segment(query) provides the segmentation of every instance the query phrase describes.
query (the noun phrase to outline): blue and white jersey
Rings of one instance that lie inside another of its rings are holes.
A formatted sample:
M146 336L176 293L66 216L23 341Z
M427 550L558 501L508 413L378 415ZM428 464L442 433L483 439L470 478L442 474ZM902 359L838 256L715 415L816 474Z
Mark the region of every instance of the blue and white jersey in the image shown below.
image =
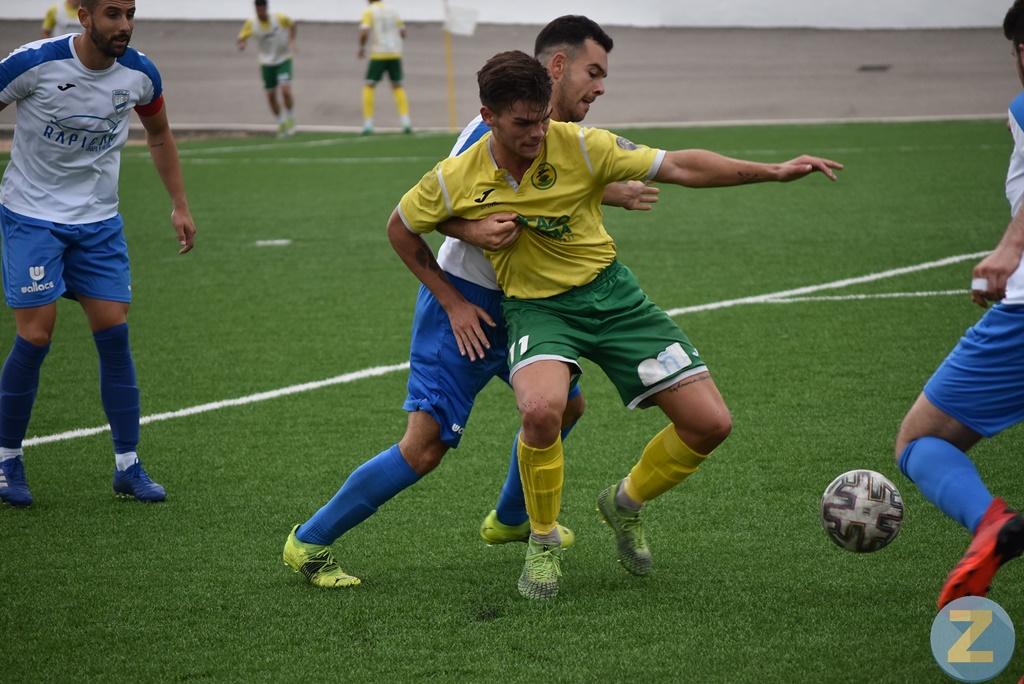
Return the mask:
M1011 208L1011 215L1016 217L1024 204L1024 127L1024 93L1020 93L1012 102L1009 109L1009 125L1014 141L1014 146L1009 163L1006 181L1006 196ZM1021 263L1008 280L1006 288L1006 296L1001 302L1015 305L1024 304L1024 258Z
M120 151L127 139L130 111L138 105L142 114L155 114L162 104L161 78L153 63L132 47L108 69L96 71L85 68L74 51L73 34L27 43L0 62L0 101L6 105L17 102L15 131L10 161L0 183L0 204L19 214L58 223L91 223L108 219L117 214Z
M446 237L438 252L437 259L439 265L446 272L485 288L493 290L500 290L494 269L481 248L451 237ZM452 157L459 155L474 144L490 131L479 114L461 133L450 155Z

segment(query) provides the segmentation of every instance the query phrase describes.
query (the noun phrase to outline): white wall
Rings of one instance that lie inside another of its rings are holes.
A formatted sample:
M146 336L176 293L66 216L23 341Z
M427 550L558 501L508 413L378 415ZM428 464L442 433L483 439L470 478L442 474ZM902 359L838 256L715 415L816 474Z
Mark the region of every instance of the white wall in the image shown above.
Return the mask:
M491 0L449 0L450 4L477 10L480 22L495 24L543 24L561 14L584 14L605 25L696 27L731 27L896 28L971 28L1000 26L1011 0L517 0L502 2ZM236 19L249 16L252 6L251 0L136 0L138 19ZM363 0L270 0L270 9L284 12L301 21L356 21L366 4ZM444 0L387 0L408 21L440 21L443 17ZM0 0L0 19L41 19L47 7L59 0Z

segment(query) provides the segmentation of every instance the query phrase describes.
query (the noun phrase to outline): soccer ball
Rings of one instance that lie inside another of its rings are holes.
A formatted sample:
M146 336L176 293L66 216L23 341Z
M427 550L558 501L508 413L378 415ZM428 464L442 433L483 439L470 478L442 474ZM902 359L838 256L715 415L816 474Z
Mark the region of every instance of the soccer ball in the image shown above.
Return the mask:
M844 473L836 478L826 489L822 497L820 512L821 522L830 539L844 549L859 553L873 552L883 548L895 539L901 527L904 515L902 498L896 486L885 476L875 471L860 469Z

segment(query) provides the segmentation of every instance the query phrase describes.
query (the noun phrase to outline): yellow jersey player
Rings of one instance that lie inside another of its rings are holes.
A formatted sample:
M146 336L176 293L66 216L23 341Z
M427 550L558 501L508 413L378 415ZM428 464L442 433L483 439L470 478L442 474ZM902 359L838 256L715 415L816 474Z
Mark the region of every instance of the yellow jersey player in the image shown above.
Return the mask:
M362 14L360 26L358 58L362 59L366 54L366 44L370 45L369 60L363 92L363 109L364 117L363 134L371 134L374 130L373 120L375 101L375 88L386 72L390 80L404 133L412 133L408 101L403 85L402 56L403 42L406 34L404 24L397 12L379 0L369 0L369 5Z
M47 11L42 24L42 38L49 38L56 35L62 35L70 33L80 33L83 29L78 17L80 5L80 0L64 0L51 6Z
M453 216L478 220L496 212L516 214L522 231L510 247L486 252L505 296L501 306L508 326L510 376L523 422L518 444L519 465L531 532L518 589L525 598L551 598L557 594L562 550L558 523L564 468L560 426L569 390L582 373L579 357L588 357L604 370L628 408L658 406L671 422L651 440L626 478L599 493L597 507L615 535L619 562L634 575L648 574L653 566L639 514L642 506L685 480L731 432L731 417L702 357L672 319L646 298L630 270L616 259L615 244L604 228L600 204L606 184L618 181L655 181L697 188L800 179L818 170L832 180L839 163L805 155L777 165L732 159L704 150L663 151L642 146L603 130L550 121L551 82L547 70L536 60L519 51L497 54L478 73L483 119L492 131L461 155L443 160L403 197L388 223L389 238L405 264L440 301L457 302L463 298L439 268L422 236ZM472 335L482 339L486 322L471 303L462 300L460 316Z
M256 18L245 21L237 39L238 50L244 50L249 38L253 37L258 43L262 78L269 105L277 120L279 137L289 136L295 133L294 99L291 85L293 78L293 55L296 51L296 25L289 17L281 13L270 14L267 0L255 0ZM278 101L277 93L280 89L283 108Z

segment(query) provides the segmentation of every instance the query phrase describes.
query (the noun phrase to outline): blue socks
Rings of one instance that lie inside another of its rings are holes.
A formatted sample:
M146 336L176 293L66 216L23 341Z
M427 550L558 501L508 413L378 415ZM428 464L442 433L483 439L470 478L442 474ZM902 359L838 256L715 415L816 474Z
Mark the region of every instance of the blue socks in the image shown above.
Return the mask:
M12 449L20 449L26 433L38 387L41 366L50 348L49 344L41 348L33 344L17 335L13 346L0 374L0 447Z
M982 482L978 471L967 455L948 442L934 437L923 437L910 442L899 457L898 463L900 470L918 486L923 495L949 517L957 521L973 534L994 498Z
M529 520L519 471L517 450L520 430L514 438L511 455L511 460L505 483L503 485L496 508L497 518L502 524L513 527L520 525ZM564 441L577 423L573 423L561 431L561 437Z
M93 334L99 357L101 400L112 431L115 453L135 452L139 437L140 404L134 366L128 344L128 327L126 323ZM38 386L40 369L51 346L39 347L18 336L0 374L0 447L20 449L25 436Z
M348 478L333 498L296 531L296 536L300 542L324 545L333 544L338 538L373 514L383 504L422 478L405 461L397 444L358 467Z
M124 323L108 329L92 333L99 356L99 370L101 399L103 408L111 427L115 454L127 453L136 451L140 432L140 396L136 381L135 367L129 348L128 325Z

